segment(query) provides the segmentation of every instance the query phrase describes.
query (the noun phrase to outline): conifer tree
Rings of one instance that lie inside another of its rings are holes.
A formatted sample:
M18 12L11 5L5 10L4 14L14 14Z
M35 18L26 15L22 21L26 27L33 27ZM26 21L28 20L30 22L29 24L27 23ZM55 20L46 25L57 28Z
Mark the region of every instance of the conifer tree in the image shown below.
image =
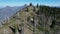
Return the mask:
M38 3L36 7L38 8Z
M32 6L32 3L30 3L30 6Z

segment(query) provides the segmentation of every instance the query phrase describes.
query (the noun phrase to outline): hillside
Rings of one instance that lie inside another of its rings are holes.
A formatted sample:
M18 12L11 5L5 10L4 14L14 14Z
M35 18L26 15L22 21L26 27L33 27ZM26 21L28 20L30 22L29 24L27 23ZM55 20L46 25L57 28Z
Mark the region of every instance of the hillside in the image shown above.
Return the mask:
M0 28L0 31L1 29L0 34L60 34L60 15L59 17L60 13L60 8L53 7L45 6L39 6L37 3L37 6L35 6L31 4L29 5L21 10L20 10L13 15L9 20L7 23L1 25L3 26Z
M12 7L8 6L5 7L0 9L0 25L2 23L3 24L8 20L9 20L11 16L20 10L27 6L28 5L24 5L22 6L16 6Z

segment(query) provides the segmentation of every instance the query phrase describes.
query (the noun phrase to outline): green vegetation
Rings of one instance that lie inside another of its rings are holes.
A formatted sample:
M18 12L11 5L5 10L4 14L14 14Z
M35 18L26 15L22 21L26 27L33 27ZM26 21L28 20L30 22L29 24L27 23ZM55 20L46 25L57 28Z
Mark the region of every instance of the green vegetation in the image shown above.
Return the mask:
M60 22L60 16L59 15L60 15L60 8L57 8L57 7L49 7L49 6L40 5L40 6L37 4L37 6L32 6L32 3L30 3L30 6L28 6L22 10L21 10L18 12L19 13L19 17L20 19L19 20L21 21L19 23L21 23L22 26L24 26L25 23L27 26L29 26L29 28L30 30L33 31L33 27L32 26L33 26L33 22L31 21L31 18L35 17L36 16L37 19L35 20L35 22L37 22L37 27L36 28L37 30L39 30L39 31L45 31L45 33L51 33L52 30L55 31L59 30L60 27L58 27L60 23L57 23L58 20ZM17 15L16 16L14 15L12 18L11 17L9 22L3 25L3 27L2 28L6 28L12 25L14 25L15 26L15 31L18 31L18 23L15 23L16 21L15 21L16 19L13 18L14 16L17 17ZM48 22L50 17L51 17L52 22ZM53 28L50 27L52 24L54 24ZM53 23L53 20L55 20L54 23ZM29 24L26 24L26 22L29 23ZM30 18L28 19L28 17ZM51 23L51 25L49 25ZM56 28L55 30L54 28ZM54 16L54 19L53 19ZM47 19L45 20L45 19ZM29 25L29 24L31 24ZM42 25L44 25L42 26ZM53 33L55 33L53 32ZM42 15L42 16L41 15ZM52 20L53 19L53 20ZM34 21L34 20L33 20ZM48 23L48 24L47 24ZM57 26L56 25L57 25ZM45 27L46 26L46 27ZM56 27L55 27L56 26ZM44 27L45 27L45 28ZM58 28L57 28L58 27Z

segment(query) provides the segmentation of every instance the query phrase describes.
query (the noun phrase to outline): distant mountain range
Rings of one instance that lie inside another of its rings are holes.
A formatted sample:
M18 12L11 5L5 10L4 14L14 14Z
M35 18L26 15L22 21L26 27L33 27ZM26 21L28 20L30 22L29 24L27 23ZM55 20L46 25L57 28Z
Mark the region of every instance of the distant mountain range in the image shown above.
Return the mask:
M51 6L54 7L60 8L60 6Z
M13 7L7 6L3 8L0 8L0 22L6 20L7 16L9 18L11 16L15 13L22 9L23 8L27 6L28 5L25 5L21 6L17 6Z
M57 6L57 8L60 8L60 6Z

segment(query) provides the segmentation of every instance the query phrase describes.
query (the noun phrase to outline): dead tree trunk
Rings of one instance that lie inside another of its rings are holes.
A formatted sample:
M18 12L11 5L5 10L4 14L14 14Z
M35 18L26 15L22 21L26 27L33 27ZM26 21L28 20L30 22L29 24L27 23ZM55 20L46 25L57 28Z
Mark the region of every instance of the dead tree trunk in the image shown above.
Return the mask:
M37 24L36 16L32 19L34 20L33 27L33 34L36 34L36 22Z
M24 34L24 24L22 22L21 27L21 34Z

